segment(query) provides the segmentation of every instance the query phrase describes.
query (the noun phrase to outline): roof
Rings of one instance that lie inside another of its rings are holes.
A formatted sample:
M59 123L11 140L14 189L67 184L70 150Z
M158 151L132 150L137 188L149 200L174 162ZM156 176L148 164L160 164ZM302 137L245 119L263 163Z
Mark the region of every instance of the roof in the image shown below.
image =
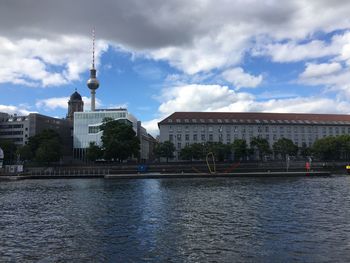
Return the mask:
M70 96L70 100L77 100L82 101L82 98L80 94L76 91Z
M249 124L320 124L345 124L350 125L350 115L330 114L320 114L298 113L269 113L247 112L175 112L157 124L162 125L171 123L174 124L184 124L188 123L195 124L193 123L202 124L235 124L233 123L242 124L240 123Z

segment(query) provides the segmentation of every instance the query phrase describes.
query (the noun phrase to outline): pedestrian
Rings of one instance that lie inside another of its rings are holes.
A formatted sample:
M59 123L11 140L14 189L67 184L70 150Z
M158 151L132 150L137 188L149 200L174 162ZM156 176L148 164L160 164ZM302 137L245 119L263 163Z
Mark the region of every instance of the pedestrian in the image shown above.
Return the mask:
M305 167L307 172L311 171L310 170L310 163L308 162L306 162Z

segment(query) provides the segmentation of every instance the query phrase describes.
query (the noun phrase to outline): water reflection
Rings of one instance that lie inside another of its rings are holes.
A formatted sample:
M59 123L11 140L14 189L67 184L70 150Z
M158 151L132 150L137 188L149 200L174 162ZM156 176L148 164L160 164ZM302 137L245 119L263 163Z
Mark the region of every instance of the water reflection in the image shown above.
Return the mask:
M350 181L348 176L330 178L320 178L256 179L252 178L222 179L185 179L104 181L99 179L87 180L37 180L1 183L0 188L0 257L1 261L65 261L84 262L88 261L131 262L197 262L216 261L221 262L244 261L303 261L308 262L350 260L350 213Z

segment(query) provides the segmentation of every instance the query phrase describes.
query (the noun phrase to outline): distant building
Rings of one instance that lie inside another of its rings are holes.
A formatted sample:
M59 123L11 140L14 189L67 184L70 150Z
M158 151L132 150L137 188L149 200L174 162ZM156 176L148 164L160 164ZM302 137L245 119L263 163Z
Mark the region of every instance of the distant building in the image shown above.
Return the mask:
M28 143L28 139L46 129L51 129L57 132L61 137L65 155L71 155L72 143L71 126L71 122L65 119L60 119L47 116L36 113L31 113L25 116L12 115L5 113L0 113L0 140L9 140L13 142L18 145L24 145Z
M234 112L175 112L157 124L160 130L160 142L169 141L173 142L176 148L176 151L174 160L179 160L179 154L182 148L193 143L220 142L227 144L231 143L238 139L245 139L249 147L252 137L258 137L265 138L272 148L273 143L282 138L287 138L291 140L300 147L303 145L310 147L317 139L329 136L336 136L344 134L350 134L350 115L320 114L275 113L256 113L244 112L246 113Z
M80 94L76 91L70 96L70 98L68 102L68 110L67 119L73 121L74 117L74 112L83 112L84 110L84 103Z
M131 125L135 131L136 135L140 140L140 156L141 160L148 160L150 155L150 147L151 136L147 133L146 129L141 126L141 122L139 121L131 114L125 109L119 108L121 109L98 109L94 111L86 112L74 112L73 144L74 152L74 157L78 159L85 159L86 155L86 151L89 146L90 142L94 142L95 144L100 146L102 145L101 138L103 132L100 128L105 118L110 118L114 120L119 120Z

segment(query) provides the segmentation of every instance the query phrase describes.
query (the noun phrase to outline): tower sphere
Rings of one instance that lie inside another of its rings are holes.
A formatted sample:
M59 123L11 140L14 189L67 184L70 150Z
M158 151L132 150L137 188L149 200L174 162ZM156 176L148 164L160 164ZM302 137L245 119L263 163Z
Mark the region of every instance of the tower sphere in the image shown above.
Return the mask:
M99 81L95 78L90 78L89 80L88 78L87 85L90 90L94 90L98 89L99 85Z

